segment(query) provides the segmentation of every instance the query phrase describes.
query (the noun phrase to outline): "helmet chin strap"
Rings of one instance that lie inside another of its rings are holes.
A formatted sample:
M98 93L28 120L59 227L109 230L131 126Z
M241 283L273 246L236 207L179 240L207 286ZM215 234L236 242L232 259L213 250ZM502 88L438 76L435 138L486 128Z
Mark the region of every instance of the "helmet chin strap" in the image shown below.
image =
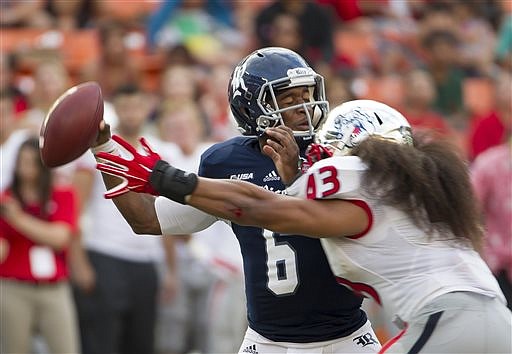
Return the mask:
M315 105L313 109L313 115L312 124L315 128L316 127L323 115L323 113L321 109L318 105Z

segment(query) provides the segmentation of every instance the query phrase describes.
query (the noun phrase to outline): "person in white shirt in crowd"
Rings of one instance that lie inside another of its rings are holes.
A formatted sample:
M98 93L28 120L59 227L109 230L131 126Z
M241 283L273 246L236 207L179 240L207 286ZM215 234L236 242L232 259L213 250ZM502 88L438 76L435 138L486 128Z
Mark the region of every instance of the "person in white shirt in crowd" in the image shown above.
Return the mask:
M243 338L247 326L245 314L242 261L239 247L229 227L223 223L217 223L203 231L188 235L173 235L177 256L179 285L175 300L170 303L161 303L158 313L156 347L158 353L187 353L195 351L202 353L223 353L236 352ZM160 106L157 124L159 137L164 144L162 149L178 167L193 171L197 171L202 153L214 143L205 140L205 124L199 107L194 101L167 99ZM167 267L162 267L165 273Z
M164 298L169 298L173 296L175 284L173 276L175 270L172 251L173 247L163 247L161 237L135 235L113 204L104 200L103 195L105 189L101 179L94 170L96 162L92 154L86 153L74 163L74 181L78 191L83 213L82 232L81 242L75 242L71 258L76 302L78 311L82 342L82 352L90 354L99 354L110 353L127 354L154 353L154 347L157 304L161 283ZM145 93L135 86L128 85L119 88L112 99L118 120L116 131L126 139L134 143L145 127L150 111ZM156 266L166 257L170 270L160 284ZM158 139L152 139L153 146L158 146Z

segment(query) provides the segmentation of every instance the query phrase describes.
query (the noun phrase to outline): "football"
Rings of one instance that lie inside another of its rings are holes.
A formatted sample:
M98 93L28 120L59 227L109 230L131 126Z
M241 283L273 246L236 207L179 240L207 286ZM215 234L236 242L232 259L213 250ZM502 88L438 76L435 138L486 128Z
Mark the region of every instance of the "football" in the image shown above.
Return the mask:
M90 147L97 137L99 124L103 117L103 99L100 86L95 82L90 81L80 84L69 89L56 100L48 112L41 127L39 143L41 158L44 164L48 167L56 167L61 166L70 162L82 155Z

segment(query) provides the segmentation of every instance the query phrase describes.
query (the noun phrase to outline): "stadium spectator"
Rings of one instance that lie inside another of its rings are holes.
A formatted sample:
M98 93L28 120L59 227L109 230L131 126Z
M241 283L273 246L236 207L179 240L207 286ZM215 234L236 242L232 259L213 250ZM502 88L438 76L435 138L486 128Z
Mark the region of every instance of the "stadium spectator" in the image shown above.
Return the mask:
M0 237L6 253L0 263L0 276L2 291L2 298L0 306L2 322L0 338L3 350L7 353L29 353L32 345L32 336L40 333L52 353L79 353L79 339L74 304L68 280L67 250L73 236L77 229L77 217L74 192L71 188L54 187L52 180L52 172L42 164L39 154L39 139L33 138L22 143L18 151L12 181L8 189L2 194L0 204Z
M90 221L83 226L81 242L74 242L71 258L74 274L87 275L76 283L75 296L79 317L83 353L93 354L116 353L150 354L154 352L155 328L157 302L160 286L157 270L157 263L173 255L165 254L161 238L135 235L124 220L120 216L114 206L103 199L104 187L99 176L94 171L96 161L91 154L86 154L76 163L75 183L83 206L85 219ZM121 86L113 96L113 102L118 118L117 132L128 140L135 141L145 127L150 109L145 93L135 86ZM169 287L177 285L171 277L176 268L172 268L165 274L170 278L164 278L161 284ZM175 289L163 287L163 291L173 292ZM154 138L152 142L158 146L158 141ZM166 265L172 266L172 262L165 262Z
M347 0L343 1L331 0L316 0L317 3L330 6L334 9L339 20L343 22L348 22L353 21L365 16L384 14L389 1L385 0Z
M28 107L28 101L24 94L19 90L15 84L14 80L15 66L16 57L13 53L0 52L0 92L7 92L13 96L13 102L14 106L13 108L17 118L19 118L21 112L25 111Z
M512 130L512 74L503 71L495 80L496 86L496 97L495 110L483 116L476 116L471 119L469 128L467 132L469 153L469 157L472 161L481 153L490 147L498 145L505 141Z
M105 99L110 100L112 93L119 87L132 84L133 85L138 84L141 79L141 73L129 53L125 41L128 30L127 26L119 22L113 21L102 23L99 28L99 36L101 48L101 54L98 61L92 62L83 68L82 80L86 81L91 80L97 81L100 85L102 89L102 93Z
M200 82L200 92L199 103L202 109L207 118L208 126L207 134L210 140L215 141L222 141L239 134L236 128L236 124L231 116L229 107L229 103L226 99L224 90L218 88L228 87L229 78L231 67L225 64L221 64L213 67L207 75L204 75Z
M299 53L314 65L320 62L330 62L333 56L333 19L325 8L312 1L276 0L270 2L267 6L261 9L259 13L255 16L255 33L259 42L259 46L265 47L269 46L286 45L293 45L293 47L286 47Z
M496 43L496 36L492 29L491 25L483 16L486 14L483 12L484 2L457 0L453 2L453 13L455 22L458 23L458 34L460 41L460 48L458 48L460 64L469 75L474 76L485 76L492 73L494 58L494 54Z
M162 74L160 94L164 100L171 100L177 103L184 102L197 99L199 95L198 78L197 72L194 70L194 66L188 65L177 64L166 67Z
M232 47L237 47L244 44L246 40L243 35L232 26L232 8L230 3L216 0L199 1L182 0L184 1L165 1L157 11L151 16L148 26L148 39L150 47L159 51L171 48L177 45L184 45L195 59L206 65L215 65L223 60L224 53Z
M225 225L220 224L200 232L189 235L166 236L175 239L178 263L179 285L178 293L173 303L162 304L158 312L157 333L157 349L159 353L187 353L196 351L202 353L236 352L242 340L246 326L245 313L245 303L243 299L243 284L240 277L242 273L240 252L229 228ZM171 142L171 151L167 153L175 164L194 171L198 169L201 154L214 143L205 140L205 125L198 106L194 101L167 100L163 103L158 117L159 137L164 142ZM173 149L176 144L179 149Z
M509 140L499 145L489 148L478 156L471 166L471 174L473 187L482 207L483 217L486 225L484 255L487 262L496 277L507 300L509 309L512 309L512 190L510 184L512 180L512 142L509 135Z
M56 56L43 60L36 65L34 75L34 86L28 97L29 103L29 107L20 116L20 127L24 127L30 130L35 134L38 134L41 126L47 113L57 98L63 94L71 85L71 80L66 66Z
M404 79L404 84L405 88L403 101L404 105L401 111L406 116L414 131L417 132L424 130L428 130L447 137L454 136L453 130L442 116L433 110L433 105L436 94L433 80L429 72L417 69L409 72Z
M354 97L352 92L350 88L350 80L339 75L329 74L331 75L325 75L324 73L324 77L329 77L329 79L326 83L326 92L329 103L332 107L342 103L353 99Z
M457 58L457 47L460 43L455 34L449 31L439 30L426 34L422 43L426 57L426 65L434 80L436 91L436 97L434 102L434 106L437 111L448 119L451 123L455 125L457 116L463 111L462 84L465 76L464 71L460 68Z
M17 1L13 0L8 0L0 2L0 11L2 15L0 18L0 23L2 28L8 27L17 28L47 28L51 25L51 20L44 10L45 1L41 0Z
M292 14L284 12L282 13L276 14L269 26L268 41L268 46L282 47L290 49L300 53L304 52L302 47L304 44L301 31L301 26L298 18Z
M51 28L63 31L71 31L91 27L92 23L91 23L94 13L94 8L95 4L94 0L72 0L68 1L48 0L45 7L46 12L50 15L53 24Z

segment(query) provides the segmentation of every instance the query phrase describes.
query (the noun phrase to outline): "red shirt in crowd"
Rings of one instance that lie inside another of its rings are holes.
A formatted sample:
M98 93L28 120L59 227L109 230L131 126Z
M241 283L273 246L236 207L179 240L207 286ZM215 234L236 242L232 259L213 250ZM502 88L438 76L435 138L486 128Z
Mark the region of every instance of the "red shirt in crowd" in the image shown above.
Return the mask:
M506 128L496 112L493 112L488 115L481 117L474 117L471 121L468 135L469 139L468 143L470 160L473 160L481 153L491 147L501 144L506 139Z
M43 245L39 245L13 228L4 218L0 217L0 238L5 239L8 243L8 251L4 262L0 263L0 278L10 278L28 282L56 282L68 278L67 255L67 250L57 251ZM76 232L77 226L77 212L75 202L75 195L73 189L57 188L53 190L49 203L49 215L44 220L51 222L63 222L69 224L72 230ZM41 205L29 205L24 208L24 212L39 217L41 208ZM9 196L9 190L5 193Z
M443 136L448 136L454 133L448 123L438 114L432 111L430 112L426 112L421 115L415 115L408 112L404 108L403 112L415 132L420 131L433 131Z

